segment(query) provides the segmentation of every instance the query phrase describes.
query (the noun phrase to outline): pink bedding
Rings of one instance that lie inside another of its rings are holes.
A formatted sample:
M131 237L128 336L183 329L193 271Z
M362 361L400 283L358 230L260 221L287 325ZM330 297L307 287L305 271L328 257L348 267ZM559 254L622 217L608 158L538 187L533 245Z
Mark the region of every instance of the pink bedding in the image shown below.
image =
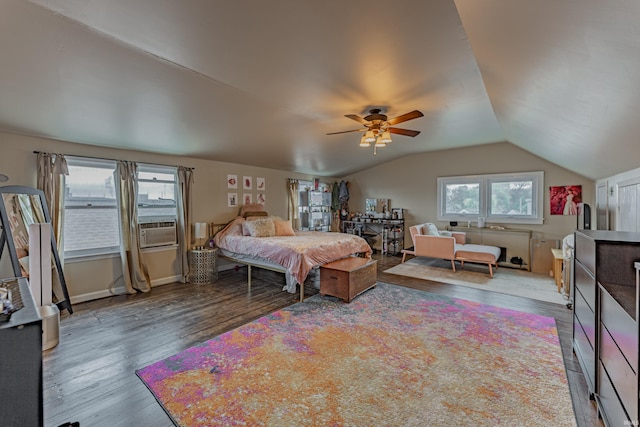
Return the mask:
M358 236L343 233L306 231L296 231L296 236L252 237L242 235L242 223L246 220L242 218L237 218L215 235L215 243L218 247L237 254L247 255L276 263L286 268L299 284L304 282L309 272L313 267L325 264L350 255L360 253L370 258L372 250L365 240Z

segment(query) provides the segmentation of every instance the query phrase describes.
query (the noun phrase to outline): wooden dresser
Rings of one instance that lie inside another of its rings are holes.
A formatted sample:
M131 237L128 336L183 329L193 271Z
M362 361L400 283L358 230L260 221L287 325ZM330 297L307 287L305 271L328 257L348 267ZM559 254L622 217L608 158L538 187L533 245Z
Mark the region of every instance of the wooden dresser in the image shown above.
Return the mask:
M606 426L637 425L639 416L638 358L639 350L638 309L638 289L635 266L640 259L640 233L583 230L575 232L574 291L574 314L573 347L587 381L590 393L595 399L600 413Z

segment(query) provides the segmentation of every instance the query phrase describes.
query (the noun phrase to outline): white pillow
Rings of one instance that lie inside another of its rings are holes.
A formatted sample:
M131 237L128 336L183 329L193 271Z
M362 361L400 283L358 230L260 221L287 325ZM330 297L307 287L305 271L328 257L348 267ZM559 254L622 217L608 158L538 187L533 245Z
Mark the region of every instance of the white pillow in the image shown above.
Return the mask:
M245 222L245 226L248 231L251 237L271 237L276 235L275 230L275 225L272 218L266 218L264 219L259 219Z
M424 227L427 235L440 236L440 234L438 231L437 227L432 223L425 223Z

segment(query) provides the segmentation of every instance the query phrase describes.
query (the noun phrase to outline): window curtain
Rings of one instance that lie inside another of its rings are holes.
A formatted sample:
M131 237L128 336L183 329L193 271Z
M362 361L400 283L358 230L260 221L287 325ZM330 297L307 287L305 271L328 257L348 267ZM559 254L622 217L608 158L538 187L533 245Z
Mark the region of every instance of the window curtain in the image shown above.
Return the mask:
M289 201L288 208L288 218L292 223L293 228L297 230L301 229L300 228L299 209L299 181L296 179L288 179L288 197Z
M178 259L181 260L182 272L181 282L186 284L189 271L188 254L189 247L191 246L192 240L191 226L192 222L192 189L194 180L193 169L180 166L177 171L178 183L179 188L177 200L178 228Z
M60 154L45 153L41 152L37 154L37 188L43 191L50 215L52 224L52 230L57 246L58 252L62 262L64 252L63 247L64 205L64 176L69 174L66 160L64 156Z
M121 241L120 252L124 283L127 293L132 294L138 292L149 292L151 288L150 276L143 260L139 242L137 212L137 191L136 187L137 167L136 162L124 161L118 161L114 175L116 186L118 210L120 217L120 235Z

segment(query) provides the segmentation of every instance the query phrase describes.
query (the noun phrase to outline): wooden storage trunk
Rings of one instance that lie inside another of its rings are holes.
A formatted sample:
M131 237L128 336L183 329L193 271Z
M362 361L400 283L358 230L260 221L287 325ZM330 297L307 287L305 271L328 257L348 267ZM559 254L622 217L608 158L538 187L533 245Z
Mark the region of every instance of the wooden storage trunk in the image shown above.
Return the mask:
M377 275L377 261L366 258L354 257L349 257L326 264L320 267L320 291L321 295L329 295L337 297L349 302L359 294L376 285Z

